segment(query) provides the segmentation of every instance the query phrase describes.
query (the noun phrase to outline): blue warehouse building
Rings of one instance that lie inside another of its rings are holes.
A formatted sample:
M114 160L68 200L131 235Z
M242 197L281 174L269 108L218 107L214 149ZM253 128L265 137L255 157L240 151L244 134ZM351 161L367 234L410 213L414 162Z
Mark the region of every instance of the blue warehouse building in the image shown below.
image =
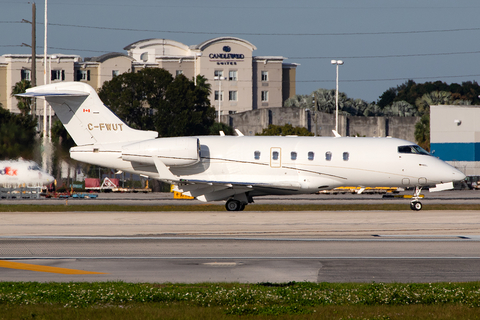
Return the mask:
M448 105L437 105L430 107L430 148L433 155L443 160L457 168L469 176L476 176L480 175L480 120L480 106Z

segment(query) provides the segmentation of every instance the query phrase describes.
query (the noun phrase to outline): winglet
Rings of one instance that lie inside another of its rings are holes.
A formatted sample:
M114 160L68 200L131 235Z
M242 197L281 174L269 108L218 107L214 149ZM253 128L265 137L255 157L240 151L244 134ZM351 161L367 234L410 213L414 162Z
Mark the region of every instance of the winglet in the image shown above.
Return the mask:
M335 137L341 137L341 136L336 130L332 130L333 133Z

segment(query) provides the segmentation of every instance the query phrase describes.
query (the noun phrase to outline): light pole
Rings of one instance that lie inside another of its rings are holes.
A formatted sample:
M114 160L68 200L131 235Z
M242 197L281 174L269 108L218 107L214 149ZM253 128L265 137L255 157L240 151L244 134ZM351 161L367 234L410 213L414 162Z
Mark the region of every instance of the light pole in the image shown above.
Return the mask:
M338 70L339 65L343 65L345 63L341 60L331 60L331 64L334 65L336 65L336 99L336 117L335 130L338 134L338 91L339 93L338 84L339 74Z
M221 107L221 103L223 95L222 96L221 86L222 80L225 80L226 78L221 76L217 76L213 78L219 81L219 93L218 97L219 101L218 116L218 121L220 124Z

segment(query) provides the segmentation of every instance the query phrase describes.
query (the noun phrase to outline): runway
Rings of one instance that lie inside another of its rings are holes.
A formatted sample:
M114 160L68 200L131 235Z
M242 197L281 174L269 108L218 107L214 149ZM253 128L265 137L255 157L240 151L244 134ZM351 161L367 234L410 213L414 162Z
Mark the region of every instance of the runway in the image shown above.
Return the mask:
M130 282L185 282L190 283L218 281L231 282L287 282L291 281L332 282L407 282L480 281L480 214L475 211L401 211L271 212L170 212L139 213L119 212L0 213L0 281L95 281L120 280Z

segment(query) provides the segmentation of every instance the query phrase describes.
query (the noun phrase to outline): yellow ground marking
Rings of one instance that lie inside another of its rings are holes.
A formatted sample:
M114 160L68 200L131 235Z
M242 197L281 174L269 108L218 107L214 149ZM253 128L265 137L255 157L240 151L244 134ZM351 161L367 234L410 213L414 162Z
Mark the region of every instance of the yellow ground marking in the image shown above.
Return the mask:
M45 272L63 274L68 274L72 275L77 274L108 274L101 272L96 272L81 270L62 268L30 264L7 261L0 260L0 267L14 269L34 271L41 272Z

